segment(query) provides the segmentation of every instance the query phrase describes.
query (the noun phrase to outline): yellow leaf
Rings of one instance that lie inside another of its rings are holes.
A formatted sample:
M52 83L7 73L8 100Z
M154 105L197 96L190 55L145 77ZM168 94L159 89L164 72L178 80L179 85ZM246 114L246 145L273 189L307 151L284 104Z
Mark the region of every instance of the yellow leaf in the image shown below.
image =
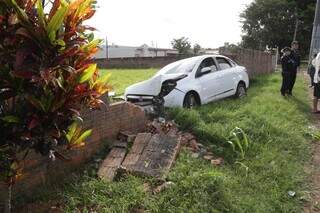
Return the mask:
M79 79L79 83L83 83L91 79L95 72L97 68L96 69L97 65L96 64L92 64L85 70L84 70Z

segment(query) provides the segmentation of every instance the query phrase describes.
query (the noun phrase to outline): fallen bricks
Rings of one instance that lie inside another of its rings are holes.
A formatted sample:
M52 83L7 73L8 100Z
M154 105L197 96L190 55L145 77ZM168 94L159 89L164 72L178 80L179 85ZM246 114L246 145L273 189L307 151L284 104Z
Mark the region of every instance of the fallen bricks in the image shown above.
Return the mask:
M173 165L177 157L182 146L192 152L192 157L204 159L211 162L212 165L217 166L221 165L223 162L223 158L215 158L213 154L205 147L202 144L198 143L196 137L189 133L179 132L177 125L171 121L168 122L163 119L157 119L147 124L145 133L140 133L136 135L132 134L129 132L120 132L117 139L119 139L113 145L111 151L101 165L97 175L102 179L111 181L117 176L125 174L131 174L139 176L149 176L161 179L165 179ZM132 146L128 152L128 143L132 143Z
M106 159L103 161L99 169L98 173L98 177L99 177L104 180L112 180L114 179L121 164L126 154L126 150L125 148L121 148L116 147L112 148Z
M180 140L174 137L168 135L160 134L156 134L151 137L147 143L143 143L139 148L144 150L141 152L136 152L132 148L122 164L121 169L124 172L136 175L143 176L150 176L161 179L164 179L173 165L176 158L179 152L180 148ZM137 138L140 136L138 134Z

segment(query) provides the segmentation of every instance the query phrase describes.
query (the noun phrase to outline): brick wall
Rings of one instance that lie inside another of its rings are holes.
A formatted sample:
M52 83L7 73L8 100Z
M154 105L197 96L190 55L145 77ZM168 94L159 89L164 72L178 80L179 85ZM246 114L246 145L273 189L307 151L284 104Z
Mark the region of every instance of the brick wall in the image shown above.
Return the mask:
M180 55L182 56L175 56L155 57L142 57L120 58L100 59L96 59L95 61L98 65L99 68L112 69L132 69L137 68L141 69L156 68L160 68L171 63L184 58L190 57L192 56L184 56Z
M251 77L261 74L266 74L274 72L276 68L276 59L275 61L276 56L266 52L262 51L255 50L249 49L238 49L234 51L231 52L226 49L222 48L220 48L219 53L233 59L234 60L241 65L246 67L249 75Z
M92 135L85 141L87 142L85 146L81 148L67 152L61 152L72 161L64 162L57 160L53 162L48 160L48 158L34 153L31 153L24 162L24 170L22 178L18 181L14 187L14 194L19 193L31 194L33 188L38 187L47 183L53 182L62 177L66 174L70 173L70 169L77 169L87 161L99 150L103 147L102 140L115 138L120 131L129 131L136 133L144 129L146 121L146 117L144 112L141 108L129 103L123 102L115 103L104 109L95 111L83 111L84 126L93 130ZM0 201L3 201L5 194L5 187L0 184Z
M276 67L276 56L266 52L256 50L246 49L239 49L235 51L231 52L224 48L220 48L220 54L224 55L231 58L241 65L245 66L247 69L250 77L260 74L264 74L274 72ZM103 59L96 59L96 62L100 68L111 69L133 69L137 68L141 69L156 68L160 68L171 63L184 58L192 57L192 55L187 55L183 56L177 56L155 57L117 58Z

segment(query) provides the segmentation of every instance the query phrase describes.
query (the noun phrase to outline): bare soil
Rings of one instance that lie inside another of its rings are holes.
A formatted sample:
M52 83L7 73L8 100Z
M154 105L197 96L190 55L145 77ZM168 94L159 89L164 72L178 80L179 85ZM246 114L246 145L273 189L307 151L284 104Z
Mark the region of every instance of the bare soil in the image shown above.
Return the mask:
M304 211L305 213L309 213L320 212L320 141L313 141L312 144L312 160L310 164L306 166L306 171L311 174L310 179L310 198L309 202L305 205ZM314 126L316 129L320 129L320 115L318 114L312 114L312 122ZM309 91L310 101L311 99L310 104L312 105L313 93L313 88L310 88ZM309 77L305 71L304 77L306 81L307 86L309 86L308 83L310 82ZM312 110L312 106L311 107Z

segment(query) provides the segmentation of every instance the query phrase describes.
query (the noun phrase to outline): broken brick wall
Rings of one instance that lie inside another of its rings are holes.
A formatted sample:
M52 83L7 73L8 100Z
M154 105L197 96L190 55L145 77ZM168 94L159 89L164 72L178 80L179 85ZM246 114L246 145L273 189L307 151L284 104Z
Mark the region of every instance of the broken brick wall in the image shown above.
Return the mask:
M35 153L30 153L23 163L24 170L21 178L14 187L14 194L19 193L23 193L30 194L34 188L44 184L53 182L61 178L70 173L70 169L73 170L79 168L104 146L103 142L106 140L114 139L120 131L128 131L135 133L142 131L145 127L146 121L147 119L143 110L139 107L126 102L121 102L112 104L106 108L95 111L84 111L82 117L84 121L84 128L93 130L92 135L85 141L87 142L85 146L81 148L67 152L62 151L63 154L71 160L67 162L64 162L57 160L53 162L48 160L48 158ZM3 200L6 193L5 186L0 184L0 205Z

